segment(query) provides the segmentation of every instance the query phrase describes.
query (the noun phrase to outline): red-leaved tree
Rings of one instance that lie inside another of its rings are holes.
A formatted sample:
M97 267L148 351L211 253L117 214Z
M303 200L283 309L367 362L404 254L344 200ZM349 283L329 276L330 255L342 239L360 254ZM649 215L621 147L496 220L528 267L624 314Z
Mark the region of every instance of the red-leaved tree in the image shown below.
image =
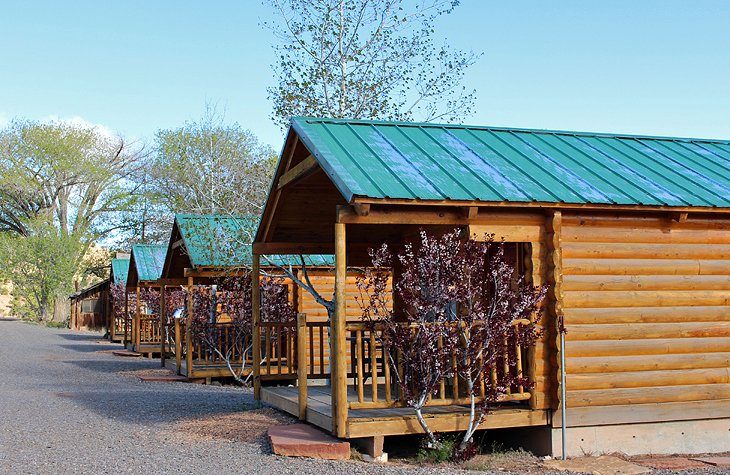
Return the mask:
M540 317L540 306L547 289L533 287L505 257L505 243L495 243L491 235L483 241L463 238L459 229L439 237L433 237L422 231L418 245L407 244L397 256L400 272L394 278L393 291L400 306L394 311L388 305L387 284L395 259L387 245L370 252L374 267L367 269L358 282L361 294L359 300L365 318L373 327L382 329L382 344L392 366L400 369L392 373L405 403L414 409L431 448L439 444L422 415L422 410L439 391L444 380L451 380L452 399L467 400L470 405L469 423L457 449L461 454L469 449L474 434L494 404L515 387L529 388L533 385L516 367L518 348L524 349L534 345L540 334L534 323Z
M193 305L192 314L189 318L193 339L202 344L203 348L215 354L217 358L226 364L229 371L235 380L244 385L249 379L246 374L247 361L253 346L252 329L252 281L250 272L239 276L232 276L222 279L214 291L212 286L196 286L193 291ZM261 315L263 321L291 322L295 320L296 314L288 299L287 287L281 279L261 279Z
M127 322L131 322L131 316L135 313L136 303L136 294L131 294L127 297L126 285L122 283L110 285L110 293L112 304L113 317L112 321L112 325L116 325L116 318L126 318ZM129 299L127 315L124 315L125 311L125 297ZM119 330L124 330L124 324L122 324L122 328Z

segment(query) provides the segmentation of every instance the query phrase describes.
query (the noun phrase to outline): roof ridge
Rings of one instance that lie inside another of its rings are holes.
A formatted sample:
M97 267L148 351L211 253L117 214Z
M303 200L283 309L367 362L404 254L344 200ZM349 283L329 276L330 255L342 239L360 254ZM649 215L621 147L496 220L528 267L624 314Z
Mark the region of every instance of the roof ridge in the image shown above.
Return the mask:
M603 132L578 131L547 129L524 128L462 124L452 124L421 122L376 120L360 119L325 118L297 116L291 118L292 122L296 121L343 124L379 125L406 127L419 127L474 130L484 130L555 135L581 136L626 139L636 139L687 142L716 143L730 144L730 139L685 137Z

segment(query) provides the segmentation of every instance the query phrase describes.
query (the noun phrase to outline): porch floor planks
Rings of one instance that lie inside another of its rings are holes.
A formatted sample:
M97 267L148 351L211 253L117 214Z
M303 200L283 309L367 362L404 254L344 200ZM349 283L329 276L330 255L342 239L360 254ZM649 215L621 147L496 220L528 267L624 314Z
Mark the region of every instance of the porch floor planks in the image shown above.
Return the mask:
M411 408L362 409L348 410L348 437L365 437L379 435L391 435L421 433L421 429ZM542 410L532 410L528 408L506 404L489 414L482 425L483 429L492 428L540 426L549 424L547 412ZM463 430L468 419L469 410L468 406L434 406L424 408L424 416L435 429L446 431ZM308 400L307 421L328 431L332 429L330 386L308 386ZM262 387L262 400L293 415L298 415L298 388L293 386ZM358 400L354 386L348 386L348 400L353 401Z

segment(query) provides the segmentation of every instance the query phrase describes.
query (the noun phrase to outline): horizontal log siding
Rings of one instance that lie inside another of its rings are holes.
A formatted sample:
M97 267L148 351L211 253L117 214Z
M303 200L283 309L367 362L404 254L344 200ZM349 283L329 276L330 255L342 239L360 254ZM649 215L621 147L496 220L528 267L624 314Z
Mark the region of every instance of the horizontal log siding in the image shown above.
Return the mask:
M298 312L305 314L308 322L328 322L327 310L314 299L312 295L307 291L297 287ZM353 273L347 276L346 295L347 299L346 306L346 316L348 322L359 322L362 318L362 310L356 299L360 294L357 285L357 275ZM315 289L326 299L332 299L333 295L335 279L334 270L318 270L309 271L309 277ZM320 345L320 335L316 331L314 335L314 348L308 348L308 354L313 351L316 360L320 358L320 354L324 355L325 362L329 362L329 343L326 339L327 335L325 330L324 336L325 340ZM347 364L349 370L351 363L350 353L351 348L348 343L347 348Z
M480 240L486 235L494 235L495 240L509 242L530 242L530 255L526 267L526 271L536 286L546 284L548 277L546 231L546 219L543 213L521 213L489 215L490 225L469 225L468 234ZM527 375L534 380L535 386L531 391L530 407L534 409L548 409L557 404L556 358L557 352L554 322L550 314L546 313L537 326L543 330L543 334L534 349L530 350L526 370Z
M646 218L564 215L562 228L563 304L567 333L566 339L567 399L568 408L726 399L730 399L730 220L692 219L679 223L668 218Z

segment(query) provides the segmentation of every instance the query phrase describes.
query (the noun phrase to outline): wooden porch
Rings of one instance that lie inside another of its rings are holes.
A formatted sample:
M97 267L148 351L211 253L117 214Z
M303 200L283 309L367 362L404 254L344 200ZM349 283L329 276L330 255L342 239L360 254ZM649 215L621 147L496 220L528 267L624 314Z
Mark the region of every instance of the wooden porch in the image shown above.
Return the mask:
M423 433L412 408L394 407L392 408L358 409L349 410L344 437L353 438L413 434ZM480 428L485 429L536 426L546 426L549 422L548 410L533 410L523 405L506 403L488 415ZM439 432L463 431L467 428L469 413L469 406L459 405L431 406L424 409L424 417L432 430ZM333 429L331 388L327 386L309 386L307 393L306 421L328 431ZM299 416L299 392L297 387L288 386L261 387L261 400L295 416ZM355 386L351 385L347 387L348 404L356 404L359 398ZM371 397L368 389L365 397Z
M345 325L344 345L340 345L346 364L338 390L347 395L340 407L346 415L340 419L340 426L335 419L337 403L333 397L332 384L338 384L331 374L329 347L331 328L328 322L308 322L305 314L299 314L296 323L260 322L257 326L262 358L259 365L253 363L260 399L275 407L344 438L364 438L423 433L413 409L407 405L396 383L396 372L401 372L401 351L387 352L383 345L383 329L363 322L350 322ZM469 415L469 399L460 386L458 377L442 379L439 389L431 395L423 412L430 428L437 432L461 431L468 427ZM480 427L484 429L516 427L545 426L550 423L550 411L531 407L532 393L522 386L513 386L508 389ZM527 352L506 335L505 340L505 356L493 368L492 373L481 378L478 398L485 397L498 372L515 371L522 373L522 358L528 358ZM517 355L517 365L508 364L507 353ZM507 352L507 345L515 345L514 351Z

